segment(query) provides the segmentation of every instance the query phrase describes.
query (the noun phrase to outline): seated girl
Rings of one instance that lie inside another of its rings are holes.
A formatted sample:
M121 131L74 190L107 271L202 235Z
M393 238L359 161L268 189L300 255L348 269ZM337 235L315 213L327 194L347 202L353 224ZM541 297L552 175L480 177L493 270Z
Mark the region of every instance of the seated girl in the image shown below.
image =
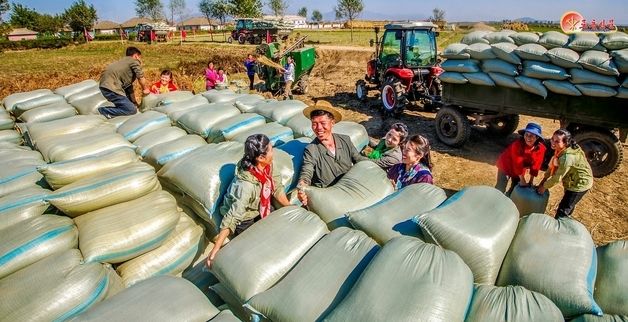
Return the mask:
M368 144L374 149L366 155L370 159L383 169L386 171L392 166L401 162L402 158L401 146L407 137L408 133L408 130L406 125L402 123L394 123L386 134L385 137L380 140L378 144Z
M426 183L433 184L431 156L430 153L430 143L426 137L419 135L412 135L404 145L402 151L402 162L391 167L388 171L388 176L396 190L400 189L411 184L420 183Z
M174 91L178 91L178 87L174 83L172 72L167 69L162 71L160 76L160 80L151 86L150 91L153 94L160 94Z

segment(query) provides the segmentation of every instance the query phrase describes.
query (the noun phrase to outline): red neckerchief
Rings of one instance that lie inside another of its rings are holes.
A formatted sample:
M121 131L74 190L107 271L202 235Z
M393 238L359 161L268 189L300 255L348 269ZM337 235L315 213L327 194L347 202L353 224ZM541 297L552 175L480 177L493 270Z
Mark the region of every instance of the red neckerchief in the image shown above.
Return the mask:
M556 149L554 154L550 162L549 166L550 176L553 176L555 172L559 166L559 158L562 153L562 152L566 150L566 148L562 149L563 150Z
M255 176L258 181L262 184L262 188L260 193L260 197L259 212L262 219L266 217L270 213L271 199L272 193L274 189L274 184L272 178L272 169L271 165L267 165L261 172L256 166L249 167L249 172Z

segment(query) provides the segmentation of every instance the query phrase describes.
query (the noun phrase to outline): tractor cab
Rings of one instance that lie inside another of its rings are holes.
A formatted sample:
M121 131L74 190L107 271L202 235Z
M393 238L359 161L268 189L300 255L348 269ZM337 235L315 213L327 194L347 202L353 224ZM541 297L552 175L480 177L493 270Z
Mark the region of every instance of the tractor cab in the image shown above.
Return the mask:
M429 22L404 22L385 25L383 36L379 37L379 28L375 28L376 40L376 49L373 59L368 62L366 75L364 80L359 80L356 84L356 94L360 100L366 99L368 88L367 83L381 91L383 108L385 113L400 113L409 101L426 100L432 101L435 95L440 95L440 83L436 75L442 71L438 65L436 38L438 34L436 30L437 26Z

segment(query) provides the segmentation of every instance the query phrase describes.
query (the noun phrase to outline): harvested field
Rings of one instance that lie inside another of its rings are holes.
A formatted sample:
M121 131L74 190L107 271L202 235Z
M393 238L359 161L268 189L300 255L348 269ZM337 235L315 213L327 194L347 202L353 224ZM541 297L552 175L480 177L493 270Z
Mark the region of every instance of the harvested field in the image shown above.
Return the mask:
M412 133L425 134L432 142L436 184L445 189L450 194L468 185L494 185L497 170L494 164L499 154L515 136L503 139L490 137L480 129L473 132L470 142L462 148L451 148L439 142L436 138L433 126L434 113L419 112L418 108L406 111L396 120L382 118L379 112L379 103L373 90L370 101L363 103L355 99L354 90L355 81L364 76L366 63L373 53L369 50L342 47L322 46L317 50L318 60L311 78L310 93L295 97L308 103L318 99L326 99L342 109L343 115L346 119L362 123L373 138L382 136L391 122L402 121L410 127ZM0 53L0 98L15 92L27 91L39 88L54 88L91 78L96 80L107 64L120 58L126 45L115 41L82 45L56 50L35 50ZM169 68L173 70L175 78L182 89L193 90L195 81L202 77L202 71L210 59L219 66L223 66L231 76L231 80L246 80L242 61L247 53L255 51L253 46L221 45L194 43L181 46L172 44L137 45L142 50L147 76L152 81L157 80L161 68ZM625 161L614 174L596 180L593 188L577 206L574 217L584 223L591 233L596 244L603 244L615 240L628 238L628 216L625 211L628 206L628 168ZM551 188L551 196L548 211L554 213L562 194L562 187ZM558 123L545 119L533 119L542 124L546 136L559 127ZM458 41L461 34L441 33L441 40L449 43ZM533 118L521 117L520 128ZM136 87L138 98L140 92Z

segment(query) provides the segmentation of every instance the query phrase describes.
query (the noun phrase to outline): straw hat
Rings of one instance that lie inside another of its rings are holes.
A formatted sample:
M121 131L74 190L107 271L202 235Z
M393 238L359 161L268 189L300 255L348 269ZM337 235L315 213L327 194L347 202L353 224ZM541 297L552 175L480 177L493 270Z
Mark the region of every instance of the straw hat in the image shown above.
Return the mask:
M313 111L318 110L322 110L330 113L334 116L335 122L339 122L342 120L342 116L340 112L333 107L332 104L327 101L323 100L319 100L313 105L309 106L303 110L303 114L309 119L310 119L310 115Z

